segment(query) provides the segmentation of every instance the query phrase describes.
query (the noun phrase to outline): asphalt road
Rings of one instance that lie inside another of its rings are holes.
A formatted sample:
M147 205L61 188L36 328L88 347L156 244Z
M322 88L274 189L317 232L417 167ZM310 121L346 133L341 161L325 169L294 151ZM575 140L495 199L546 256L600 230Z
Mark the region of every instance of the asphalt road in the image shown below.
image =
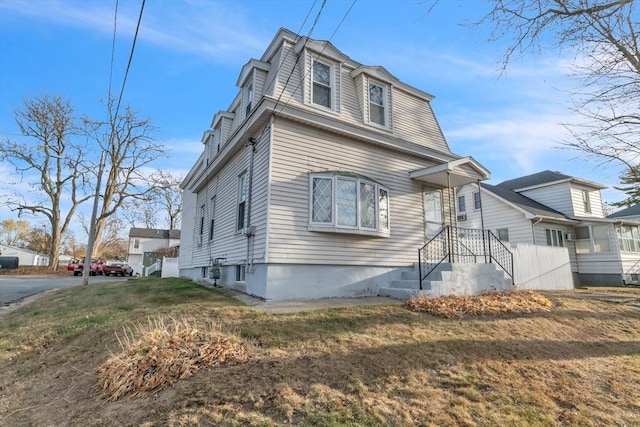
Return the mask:
M0 306L4 306L22 299L48 290L81 285L82 281L82 276L74 276L70 274L67 276L42 276L20 275L6 275L0 276ZM119 280L123 280L123 278L114 276L109 277L97 276L89 276L89 285Z

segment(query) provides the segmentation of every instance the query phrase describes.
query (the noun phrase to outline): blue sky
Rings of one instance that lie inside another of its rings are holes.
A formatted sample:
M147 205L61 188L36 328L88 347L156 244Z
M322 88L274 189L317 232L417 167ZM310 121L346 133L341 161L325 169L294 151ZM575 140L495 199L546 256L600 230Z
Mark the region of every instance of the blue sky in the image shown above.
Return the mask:
M574 83L567 76L573 52L546 51L535 57L519 58L501 75L499 63L505 43L486 43L489 28L474 28L463 24L479 19L488 6L479 0L356 0L328 0L310 37L327 40L358 63L382 66L404 82L437 96L432 105L453 153L472 156L492 172L491 183L549 169L612 186L618 183L619 167L598 168L596 162L577 158L579 153L558 149L558 141L568 136L560 123L579 120L571 114L568 93ZM159 128L155 138L170 150L168 159L159 162L155 167L185 174L202 151L201 138L216 111L226 109L239 89L235 85L241 66L251 58L259 58L281 26L307 36L323 0L247 0L241 1L147 0L123 99ZM47 94L69 98L77 112L99 119L107 116L101 103L107 96L111 55L115 0L0 0L0 138L20 139L13 112L23 106L23 100ZM113 88L120 89L142 0L119 0L113 78ZM604 201L617 201L625 197L611 188L603 191ZM9 166L0 162L0 194L6 184ZM16 216L0 206L0 220Z

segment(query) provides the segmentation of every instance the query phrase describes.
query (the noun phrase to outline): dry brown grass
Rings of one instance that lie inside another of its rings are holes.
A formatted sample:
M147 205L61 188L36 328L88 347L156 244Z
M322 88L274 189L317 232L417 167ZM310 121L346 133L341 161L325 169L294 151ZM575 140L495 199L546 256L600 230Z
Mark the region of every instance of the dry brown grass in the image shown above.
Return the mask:
M346 307L291 314L269 315L239 304L225 295L179 280L143 280L61 290L0 319L0 426L56 425L111 426L272 426L295 425L336 426L477 426L640 425L640 289L594 289L542 294L554 304L548 312L446 319L408 310L396 305ZM97 369L119 345L113 331L142 322L150 317L191 318L198 322L213 322L245 344L252 354L246 363L208 367L148 397L105 401L96 391Z
M247 362L249 355L244 345L235 337L221 332L217 324L207 323L199 327L194 321L185 318L166 321L162 318L148 319L147 324L137 324L133 328L125 327L120 335L116 334L122 351L111 355L98 369L98 385L103 395L112 402L128 395L132 397L143 396L159 391L181 379L189 378L202 368L228 364Z
M510 291L506 292L494 292L486 293L476 296L457 296L453 295L437 298L415 297L406 301L403 306L413 311L426 313L446 318L462 318L466 316L514 314L532 313L551 310L552 305L551 301L539 293L532 291Z

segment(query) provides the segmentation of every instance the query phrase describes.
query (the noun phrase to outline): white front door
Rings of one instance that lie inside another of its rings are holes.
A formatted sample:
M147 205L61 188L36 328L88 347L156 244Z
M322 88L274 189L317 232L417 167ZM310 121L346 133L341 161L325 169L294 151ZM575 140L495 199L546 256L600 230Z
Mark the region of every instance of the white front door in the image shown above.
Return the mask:
M423 195L424 207L425 235L426 240L428 240L435 236L442 228L444 224L443 217L442 190L429 189L424 191Z

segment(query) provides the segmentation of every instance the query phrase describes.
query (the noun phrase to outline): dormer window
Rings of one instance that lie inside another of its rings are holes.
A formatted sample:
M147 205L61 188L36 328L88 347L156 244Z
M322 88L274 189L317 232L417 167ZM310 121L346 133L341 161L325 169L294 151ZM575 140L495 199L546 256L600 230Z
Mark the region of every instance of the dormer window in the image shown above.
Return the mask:
M245 113L245 117L248 117L250 112L252 108L253 94L253 85L249 84L246 89L246 100L245 102L246 106Z
M331 103L332 94L331 79L331 66L317 60L313 60L313 79L312 102L315 104L323 106L330 109L332 108Z
M385 89L381 86L377 84L373 83L369 83L369 122L378 124L382 126L386 126L385 119Z

